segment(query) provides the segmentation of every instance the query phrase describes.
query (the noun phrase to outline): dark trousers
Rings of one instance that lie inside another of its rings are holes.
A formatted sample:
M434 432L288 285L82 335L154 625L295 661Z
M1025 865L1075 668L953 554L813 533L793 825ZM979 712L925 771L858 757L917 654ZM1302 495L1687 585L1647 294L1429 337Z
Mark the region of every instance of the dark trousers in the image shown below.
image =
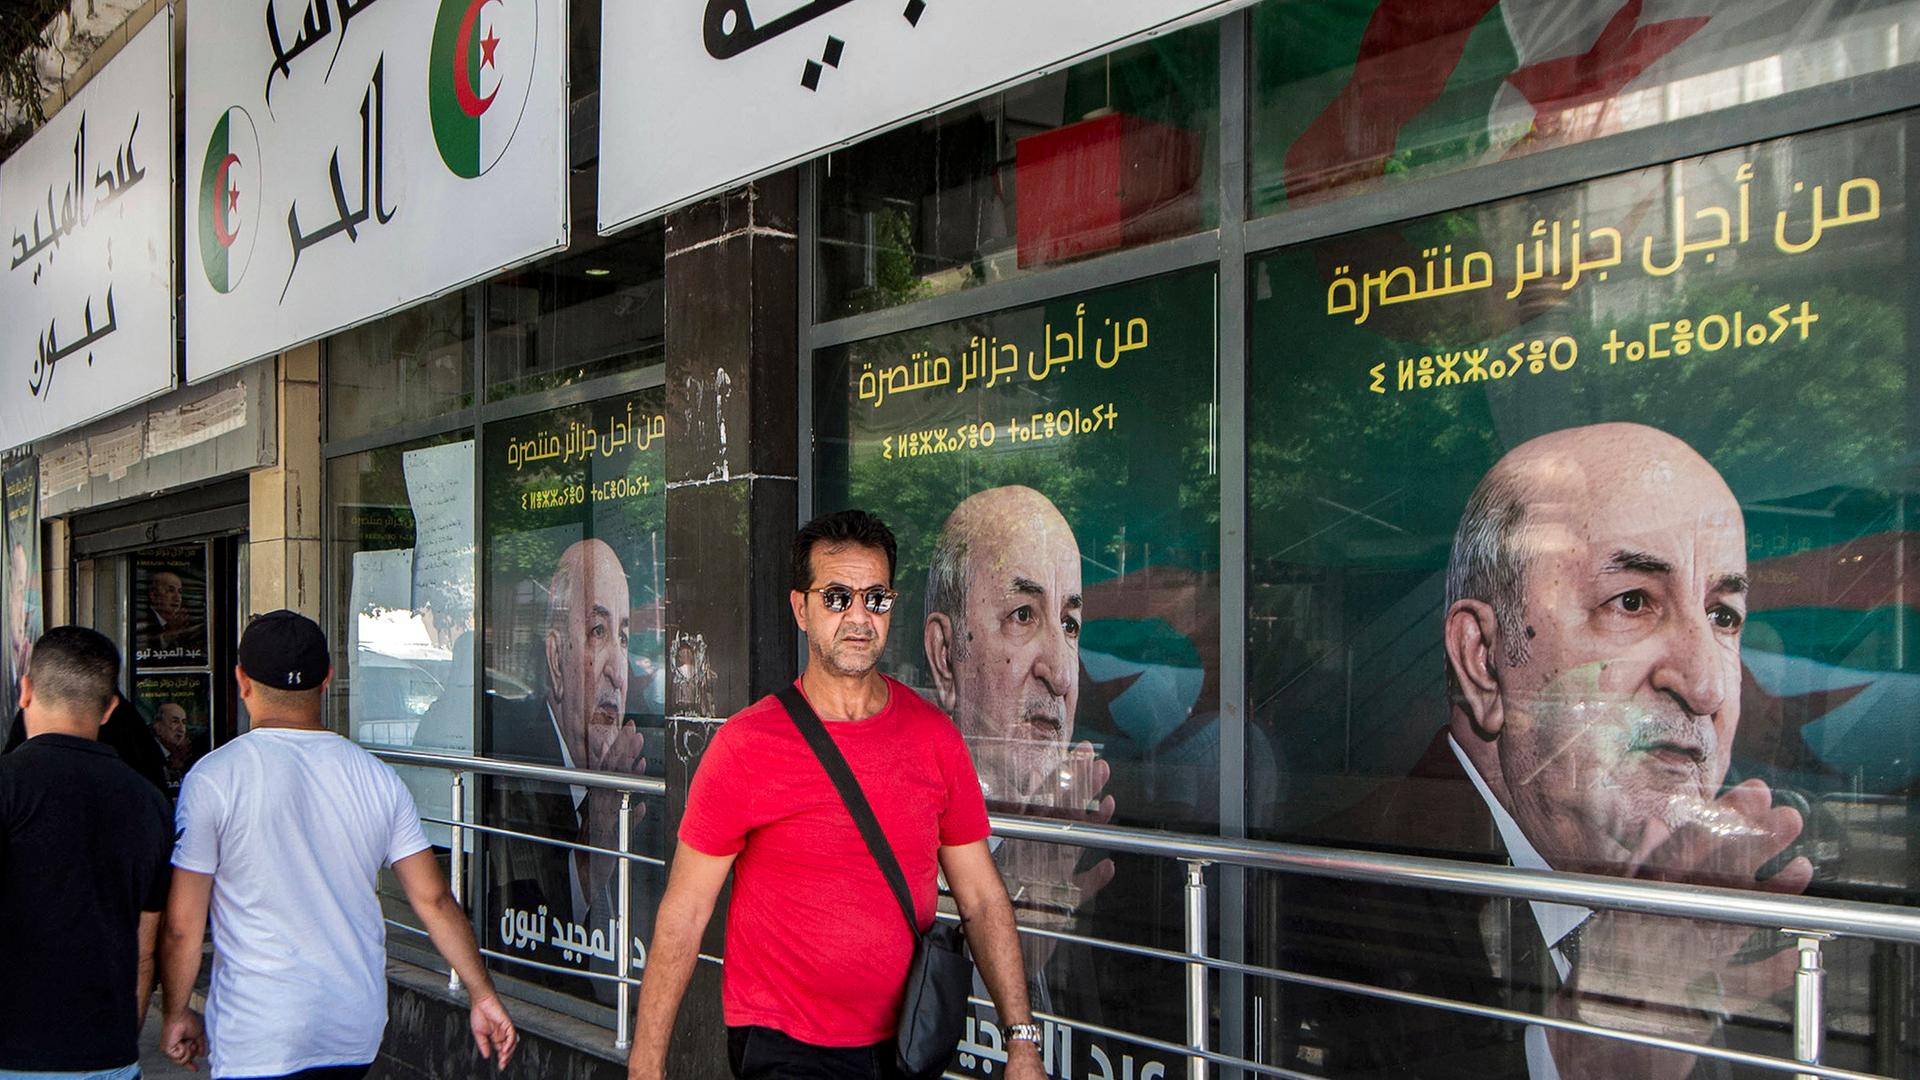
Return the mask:
M802 1042L776 1029L759 1026L740 1026L728 1028L729 1062L734 1076L742 1080L899 1080L895 1042L891 1040L869 1046L853 1047L825 1047Z
M278 1077L253 1078L253 1080L363 1080L371 1069L372 1063L356 1065L330 1066L311 1068Z

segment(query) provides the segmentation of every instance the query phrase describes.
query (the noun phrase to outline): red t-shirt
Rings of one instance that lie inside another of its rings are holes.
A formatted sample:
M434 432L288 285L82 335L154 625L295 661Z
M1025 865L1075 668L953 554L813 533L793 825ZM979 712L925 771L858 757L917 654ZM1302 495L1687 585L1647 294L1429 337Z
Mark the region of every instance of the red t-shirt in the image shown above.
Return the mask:
M736 855L723 978L723 1007L727 1024L768 1026L816 1046L861 1046L894 1036L913 942L896 900L829 777L779 702L770 695L728 720L715 735L696 771L678 838L712 856ZM990 832L982 791L964 742L947 715L898 682L888 678L889 703L866 720L824 723L874 810L906 878L922 929L934 920L938 847L981 842Z

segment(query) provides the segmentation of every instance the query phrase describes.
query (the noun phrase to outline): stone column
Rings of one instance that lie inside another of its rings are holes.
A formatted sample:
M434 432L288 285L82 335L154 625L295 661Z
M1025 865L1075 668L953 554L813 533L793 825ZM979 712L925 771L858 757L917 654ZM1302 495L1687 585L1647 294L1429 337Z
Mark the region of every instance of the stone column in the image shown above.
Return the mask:
M722 720L794 677L797 636L787 601L789 551L797 514L797 177L789 170L670 215L666 230L667 551L666 574L667 661L673 673L667 727L668 836L676 831L690 779L707 739ZM717 1079L727 1075L716 967L702 963L682 1011L667 1072L671 1075ZM709 934L706 951L718 951L724 904ZM692 660L692 674L682 670L682 657Z
M276 464L252 473L249 503L249 612L257 613L285 607L319 619L322 593L321 497L323 468L320 422L319 345L315 342L290 351L279 357L276 379Z

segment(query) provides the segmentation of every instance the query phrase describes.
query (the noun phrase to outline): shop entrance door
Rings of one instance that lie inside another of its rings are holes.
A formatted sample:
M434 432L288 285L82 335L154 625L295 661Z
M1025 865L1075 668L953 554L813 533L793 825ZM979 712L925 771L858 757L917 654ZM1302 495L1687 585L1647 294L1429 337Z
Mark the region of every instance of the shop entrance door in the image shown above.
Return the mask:
M122 691L168 753L168 778L173 786L196 759L245 730L232 674L246 597L246 503L217 505L220 489L194 493L196 502L216 502L204 510L159 521L124 520L127 510L105 511L75 520L73 540L76 621L91 625L114 640L123 657Z

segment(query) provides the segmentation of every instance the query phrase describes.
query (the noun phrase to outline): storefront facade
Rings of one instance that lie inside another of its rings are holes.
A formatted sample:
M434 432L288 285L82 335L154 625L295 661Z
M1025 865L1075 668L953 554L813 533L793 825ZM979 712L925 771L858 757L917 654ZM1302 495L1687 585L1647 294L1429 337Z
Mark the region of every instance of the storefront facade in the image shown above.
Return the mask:
M229 373L196 379L189 322L185 396L238 386L244 411L197 467L125 489L94 473L74 500L60 447L124 428L124 413L34 443L45 617L118 624L140 649L139 604L198 573L208 645L135 669L154 699L204 692L209 742L241 729L221 700L221 655L243 614L288 602L321 618L340 655L330 709L337 730L369 746L657 777L628 849L663 861L701 749L717 723L794 676L803 648L786 610L787 544L796 521L852 505L879 513L901 537L898 604L882 669L949 710L968 739L994 811L1258 846L1270 842L1713 886L1911 909L1918 889L1907 493L1914 466L1913 318L1920 4L1260 3L1061 53L964 104L930 110L909 94L858 138L687 204L643 189L606 57L633 54L631 17L570 5L565 248ZM1213 975L1210 1045L1284 1075L1629 1076L1524 1024L1389 1003L1248 969L1275 969L1792 1058L1791 937L1655 919L1637 927L1585 908L1216 866L1206 871L1209 952L1243 968ZM1053 1076L1148 1077L1185 1070L1187 871L1178 860L1009 838L995 848L1022 917ZM467 829L465 897L505 984L525 1000L613 1029L612 860ZM1920 1068L1920 974L1908 944L1845 938L1828 946L1826 1064L1894 1077ZM424 815L603 848L618 844L606 792L482 777L455 799L442 770L404 766ZM130 497L246 474L245 495L178 514L128 511ZM640 863L629 908L637 977L665 869ZM826 36L849 64L809 62L809 94L858 77L859 36ZM998 1028L983 1008L960 1069L990 1076ZM689 1014L717 1019L717 970L704 964ZM720 1075L697 1023L675 1060Z

